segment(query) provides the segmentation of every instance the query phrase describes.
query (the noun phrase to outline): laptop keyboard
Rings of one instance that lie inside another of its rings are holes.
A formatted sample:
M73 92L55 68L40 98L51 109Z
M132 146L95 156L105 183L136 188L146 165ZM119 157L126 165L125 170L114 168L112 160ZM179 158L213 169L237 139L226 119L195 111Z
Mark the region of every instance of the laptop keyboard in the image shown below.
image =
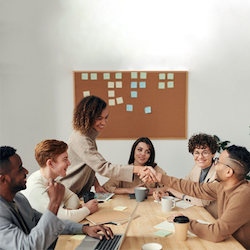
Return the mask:
M114 235L114 238L109 240L107 240L105 236L103 238L98 244L95 249L96 250L112 250L116 248L117 244L122 236L123 235Z

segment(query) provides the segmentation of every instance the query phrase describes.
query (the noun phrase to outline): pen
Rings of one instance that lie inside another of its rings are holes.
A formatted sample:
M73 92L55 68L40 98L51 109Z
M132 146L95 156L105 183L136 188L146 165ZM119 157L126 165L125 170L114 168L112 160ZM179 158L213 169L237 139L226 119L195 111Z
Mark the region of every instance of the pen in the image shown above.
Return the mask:
M157 203L159 203L159 186L157 181Z
M47 188L41 193L43 194L48 191L49 187L48 185ZM60 176L59 176L53 181L56 182L59 180Z

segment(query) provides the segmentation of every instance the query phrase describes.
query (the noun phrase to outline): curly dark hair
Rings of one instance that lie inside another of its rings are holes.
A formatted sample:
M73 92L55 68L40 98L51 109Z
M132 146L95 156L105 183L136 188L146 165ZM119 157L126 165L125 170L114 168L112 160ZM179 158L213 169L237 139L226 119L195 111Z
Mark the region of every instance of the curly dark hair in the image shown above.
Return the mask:
M134 142L134 143L131 149L131 151L129 159L128 164L130 164L134 163L134 154L136 146L141 142L143 142L147 144L148 145L149 145L150 152L150 156L147 162L146 163L147 166L152 166L154 168L157 164L154 162L155 158L155 150L153 145L150 139L146 137L142 137L138 139Z
M201 133L200 134L196 134L192 136L189 140L188 144L188 148L189 152L193 154L195 148L209 148L212 154L215 154L219 146L218 147L218 143L215 137L207 134Z
M240 180L244 179L247 174L249 173L250 169L250 153L245 147L235 146L237 145L234 145L230 146L226 149L231 159L233 159L239 162L241 167L241 170L242 174L237 174L239 180Z
M4 146L0 147L0 174L5 173L9 171L10 160L9 159L11 156L15 154L16 151L17 150L12 147L7 146Z
M74 111L73 118L73 128L78 131L79 131L83 134L88 134L93 126L97 118L101 115L102 111L106 108L107 105L105 101L98 97L94 96L90 96L83 98L80 102L76 107Z

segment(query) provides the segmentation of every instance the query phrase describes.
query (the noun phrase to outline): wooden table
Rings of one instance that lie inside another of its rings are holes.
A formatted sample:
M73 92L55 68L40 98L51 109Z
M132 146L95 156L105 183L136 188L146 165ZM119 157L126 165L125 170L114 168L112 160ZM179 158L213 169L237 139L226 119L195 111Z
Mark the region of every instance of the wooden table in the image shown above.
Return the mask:
M154 226L162 222L173 213L180 212L192 219L200 219L211 223L216 220L202 207L193 206L186 209L175 207L173 211L169 212L162 212L161 205L160 203L155 203L151 195L148 199L140 203L136 212L140 216L133 221L130 228L126 239L122 246L122 250L139 250L143 244L153 242L159 243L163 246L163 250L174 249L174 250L183 249L195 249L200 250L204 249L217 250L225 250L233 249L237 250L244 249L240 243L231 236L226 240L219 243L215 243L201 239L197 237L189 236L187 240L183 242L175 240L174 233L166 237L160 237L153 234L159 230L154 228ZM136 200L132 199L129 199L128 195L115 195L111 201L100 204L98 206L112 209L117 206L124 206L129 207L123 212L129 212L131 213L136 205ZM59 237L55 250L71 250L76 248L82 241L72 239L70 235L62 235ZM112 229L114 233L123 233L127 224L127 223L117 226L113 225L109 225ZM86 219L82 222L86 223Z

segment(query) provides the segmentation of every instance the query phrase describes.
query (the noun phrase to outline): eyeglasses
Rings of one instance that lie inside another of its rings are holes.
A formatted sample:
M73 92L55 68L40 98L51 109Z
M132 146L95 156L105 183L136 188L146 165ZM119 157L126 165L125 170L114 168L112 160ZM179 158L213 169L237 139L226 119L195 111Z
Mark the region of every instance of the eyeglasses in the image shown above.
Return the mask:
M194 157L197 158L201 155L202 156L206 158L206 156L207 158L209 154L212 154L210 152L206 151L200 153L197 151L196 150L193 154Z
M223 163L220 161L219 160L218 156L217 158L216 156L214 163L215 166L219 163L228 167L232 169L233 171L233 173L235 173L233 168L227 164Z

